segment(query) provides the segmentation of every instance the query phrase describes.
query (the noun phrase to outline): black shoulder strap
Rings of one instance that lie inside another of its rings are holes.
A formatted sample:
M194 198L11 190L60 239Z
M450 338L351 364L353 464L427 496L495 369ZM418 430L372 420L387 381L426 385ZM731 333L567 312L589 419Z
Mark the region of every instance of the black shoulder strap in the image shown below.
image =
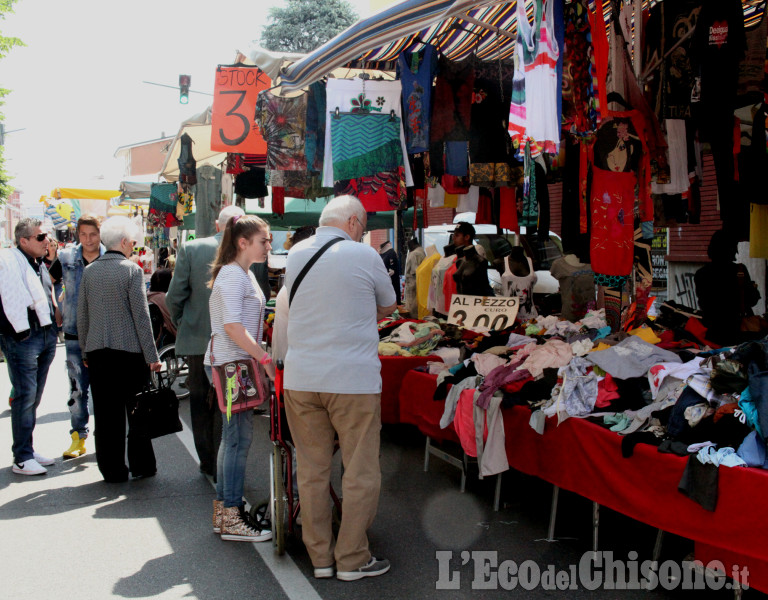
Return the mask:
M310 269L322 255L327 250L333 245L345 239L341 237L335 237L320 248L317 252L306 264L292 285L289 297L289 308L292 303L292 301L300 284Z

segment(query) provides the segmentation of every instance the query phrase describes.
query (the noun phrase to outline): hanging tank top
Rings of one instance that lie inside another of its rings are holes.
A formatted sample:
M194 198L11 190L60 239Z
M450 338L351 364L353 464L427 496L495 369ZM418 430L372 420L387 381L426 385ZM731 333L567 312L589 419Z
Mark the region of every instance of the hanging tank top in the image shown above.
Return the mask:
M537 276L534 270L531 259L527 258L529 269L529 274L523 277L517 276L512 272L509 261L509 256L504 257L505 270L501 277L502 281L502 292L504 296L511 297L517 296L519 300L519 307L516 321L524 322L539 316L533 302L533 287L537 281Z
M522 152L527 140L526 66L532 63L535 52L535 40L533 34L533 28L529 22L526 14L524 1L518 1L516 7L517 34L515 46L513 84L508 125L508 130L512 139ZM534 5L534 15L537 9Z
M557 64L560 52L555 34L553 9L555 0L543 0L543 6L537 1L533 8L543 10L538 27L534 32L536 39L532 64L526 66L526 113L527 135L539 145L544 153L557 154L560 141L560 124L558 118L557 98L558 94Z

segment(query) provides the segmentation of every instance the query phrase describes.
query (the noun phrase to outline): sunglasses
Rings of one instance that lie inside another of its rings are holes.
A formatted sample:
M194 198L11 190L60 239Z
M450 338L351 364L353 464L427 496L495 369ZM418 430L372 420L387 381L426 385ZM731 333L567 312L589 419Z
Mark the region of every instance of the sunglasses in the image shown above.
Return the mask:
M42 233L35 236L29 236L29 238L33 238L33 237L39 242L41 242L48 238L48 236L46 233Z

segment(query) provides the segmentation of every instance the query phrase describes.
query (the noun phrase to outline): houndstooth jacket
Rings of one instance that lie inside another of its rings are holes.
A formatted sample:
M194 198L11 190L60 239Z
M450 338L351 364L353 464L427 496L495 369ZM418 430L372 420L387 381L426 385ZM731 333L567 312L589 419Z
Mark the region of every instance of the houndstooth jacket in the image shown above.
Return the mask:
M78 338L83 354L105 348L143 354L147 364L160 361L154 341L142 269L119 252L109 251L85 268L81 282L77 312Z

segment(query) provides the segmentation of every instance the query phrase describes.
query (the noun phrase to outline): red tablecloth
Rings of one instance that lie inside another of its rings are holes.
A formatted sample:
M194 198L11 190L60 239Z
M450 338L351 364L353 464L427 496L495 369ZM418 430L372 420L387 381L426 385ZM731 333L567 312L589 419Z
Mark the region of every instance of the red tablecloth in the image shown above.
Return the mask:
M445 401L433 401L433 397L436 386L436 376L416 371L411 371L405 375L400 391L399 406L399 414L400 422L416 425L422 433L438 441L449 440L459 442L452 423L447 429L441 429L439 423L444 410Z
M742 554L722 549L697 541L695 545L695 559L701 561L704 565L719 571L719 566L711 565L709 561L719 561L723 566L725 575L751 587L764 592L768 592L768 561L746 556ZM748 571L744 573L741 568L746 566Z
M632 457L626 459L621 456L621 436L584 420L572 418L557 426L554 419L548 419L544 435L538 435L528 424L531 412L523 406L504 411L504 421L507 453L511 467L543 479L654 527L700 542L763 561L768 560L768 516L753 501L768 497L768 473L762 470L747 468L720 468L717 510L711 513L678 491L678 486L688 458L659 453L656 447L638 444Z
M439 356L415 357L391 356L380 356L382 381L381 406L381 413L382 423L391 424L400 423L399 396L402 382L407 373L413 369L429 362L443 362Z
M768 591L768 516L763 509L763 501L768 495L768 472L751 468L720 468L717 511L709 512L677 490L687 458L659 453L655 447L641 444L636 446L632 457L626 459L621 456L621 436L583 419L570 418L557 427L555 419L548 419L544 435L537 434L529 425L530 411L525 406L503 411L507 454L511 467L524 473L538 477L644 523L695 541L697 556L705 562L714 559L749 568L749 584L756 589ZM441 430L438 425L444 403L432 401L436 376L414 372L407 375L400 390L401 421L416 424L426 435L455 434L452 429Z

